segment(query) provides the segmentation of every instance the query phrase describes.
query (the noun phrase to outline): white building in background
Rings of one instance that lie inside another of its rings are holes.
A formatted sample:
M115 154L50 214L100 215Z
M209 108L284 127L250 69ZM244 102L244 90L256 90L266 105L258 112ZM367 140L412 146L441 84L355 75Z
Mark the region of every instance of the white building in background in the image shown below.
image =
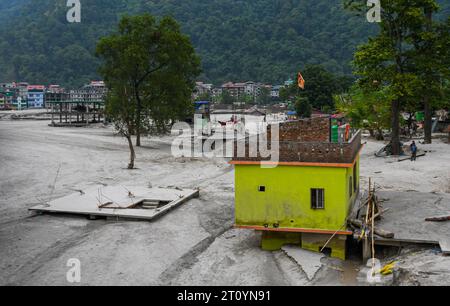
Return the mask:
M80 88L75 90L70 90L70 98L72 101L89 102L103 102L107 93L107 89L105 85L104 81L91 81L91 83Z
M256 88L256 83L251 81L245 83L245 92L246 94L254 97L255 96Z
M278 85L271 87L271 97L274 99L276 99L280 97L280 88L281 90L282 86Z

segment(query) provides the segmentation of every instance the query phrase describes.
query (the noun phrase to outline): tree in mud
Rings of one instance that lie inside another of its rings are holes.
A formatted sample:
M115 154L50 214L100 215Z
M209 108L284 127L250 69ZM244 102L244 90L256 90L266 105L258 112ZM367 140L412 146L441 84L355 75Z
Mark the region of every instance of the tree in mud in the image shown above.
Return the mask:
M439 8L435 0L397 0L393 1L381 1L381 21L379 25L380 30L378 35L369 39L368 43L360 46L354 56L355 74L360 77L358 84L366 91L385 92L390 97L391 119L391 141L392 153L397 156L400 152L400 113L408 108L411 104L410 100L418 97L418 88L422 89L422 97L428 97L433 90L431 83L439 82L439 78L424 77L430 69L436 72L435 60L439 66L440 59L444 59L446 55L442 53L433 54L433 65L424 61L423 47L432 45L438 48L443 49L435 45L433 41L437 41L430 36L430 13L434 12ZM358 0L345 0L346 4L354 10L366 11L366 1ZM430 67L425 71L422 67ZM425 109L428 104L425 100Z
M179 26L173 18L167 17L158 20L149 14L145 14L137 16L126 16L121 19L117 32L109 36L101 38L96 49L96 54L102 61L99 71L111 93L106 102L109 115L119 132L127 138L130 144L131 154L134 158L134 148L130 142L132 135L136 135L136 146L141 146L141 134L146 133L158 133L167 132L169 126L177 120L184 119L193 111L191 97L195 84L195 78L200 74L200 62L188 37L182 34ZM128 167L134 167L134 161Z
M168 122L181 118L193 108L190 99L195 83L195 78L200 72L200 60L196 55L189 38L181 33L180 28L176 21L170 17L164 17L159 21L147 13L139 16L123 17L119 24L118 32L101 39L97 46L97 55L104 60L100 71L107 85L112 84L128 84L132 89L128 94L133 96L136 102L135 123L136 146L141 146L141 134L149 131L149 126L160 132L164 131Z
M301 118L311 118L312 112L312 107L307 98L302 97L298 97L296 103L295 102L295 107L297 114L298 117Z
M335 103L338 111L345 114L351 121L352 125L357 128L365 129L369 131L370 135L378 140L384 140L383 131L384 129L388 129L390 125L390 109L389 98L383 90L377 91L365 91L355 84L350 89L348 93L335 96Z
M416 95L415 100L419 102L419 109L423 109L425 114L424 129L424 142L428 144L432 143L432 119L434 111L440 108L448 108L449 106L446 94L446 87L450 80L450 16L445 22L433 21L434 8L430 7L424 9L427 24L413 39L414 46L417 51L414 57L414 64L415 72L419 77L419 81L416 87Z
M137 104L134 98L129 95L131 89L124 85L124 86L117 85L112 87L112 88L108 93L106 107L106 111L108 118L112 120L114 126L118 133L127 139L130 152L130 160L128 165L128 169L134 169L135 159L136 156L132 140L132 136L136 128L135 115Z

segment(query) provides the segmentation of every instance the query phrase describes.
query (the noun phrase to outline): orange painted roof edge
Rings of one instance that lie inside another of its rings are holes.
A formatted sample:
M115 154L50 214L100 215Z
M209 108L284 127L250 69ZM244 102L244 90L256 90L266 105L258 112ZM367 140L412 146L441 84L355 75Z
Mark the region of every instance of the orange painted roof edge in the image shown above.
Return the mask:
M325 163L303 162L283 162L251 161L230 161L229 164L236 165L270 165L291 166L300 166L319 167L323 167L344 168L351 168L353 165L353 163Z
M235 228L246 229L261 231L283 232L309 233L326 234L347 235L351 235L354 233L351 231L340 231L326 230L316 229L294 228L267 228L263 226L252 226L238 225L234 225Z
M261 161L230 161L229 164L234 165L271 165L292 166L301 166L318 167L322 167L345 168L351 168L355 165L356 161L362 150L364 146L362 143L361 147L355 157L354 161L351 163L331 163L309 162L283 162Z

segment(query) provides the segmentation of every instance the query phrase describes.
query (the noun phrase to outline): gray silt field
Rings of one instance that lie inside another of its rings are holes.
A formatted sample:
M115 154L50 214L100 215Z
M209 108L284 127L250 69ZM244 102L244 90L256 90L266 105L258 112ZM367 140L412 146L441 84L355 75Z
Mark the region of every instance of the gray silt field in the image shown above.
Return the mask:
M301 266L283 251L269 252L260 250L258 233L250 231L233 229L233 168L222 159L177 159L171 156L171 137L155 137L144 139L143 148L137 148L136 170L130 171L125 169L128 157L128 148L125 140L114 134L113 128L100 126L85 128L51 128L46 121L11 121L5 113L0 113L0 202L0 285L71 285L66 281L67 261L77 257L81 262L81 285L309 285L328 284L335 285L358 284L357 275L362 263L354 260L345 263L329 258L321 258L322 266L310 282ZM111 185L177 186L187 188L200 188L200 198L191 200L154 222L89 220L81 216L53 215L35 215L28 212L28 208L98 184ZM383 190L450 193L450 151L448 145L440 142L427 147L434 152L414 163L406 162L399 163L387 158L376 158L372 155L383 143L369 141L363 149L361 165L362 187L371 176ZM450 258L441 256L432 250L406 250L395 259L400 260L402 275L398 279L398 284L414 284L435 285L450 284Z

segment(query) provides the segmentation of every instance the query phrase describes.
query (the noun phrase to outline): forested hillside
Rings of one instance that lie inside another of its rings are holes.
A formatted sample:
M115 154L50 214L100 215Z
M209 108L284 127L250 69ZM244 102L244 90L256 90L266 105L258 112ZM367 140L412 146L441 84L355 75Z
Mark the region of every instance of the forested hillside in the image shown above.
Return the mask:
M128 0L82 0L82 23L69 25L66 20L66 0L1 0L0 9L0 81L25 80L35 83L58 83L68 86L77 86L97 76L98 59L93 55L98 38L114 30L121 15L147 12L159 16L172 14L181 24L184 32L188 34L202 59L203 80L218 83L227 80L254 80L279 83L307 64L321 64L333 73L346 74L351 73L350 62L355 47L377 30L377 26L369 23L362 17L353 16L344 10L341 0L259 0L255 1L235 0L156 0L150 1Z

